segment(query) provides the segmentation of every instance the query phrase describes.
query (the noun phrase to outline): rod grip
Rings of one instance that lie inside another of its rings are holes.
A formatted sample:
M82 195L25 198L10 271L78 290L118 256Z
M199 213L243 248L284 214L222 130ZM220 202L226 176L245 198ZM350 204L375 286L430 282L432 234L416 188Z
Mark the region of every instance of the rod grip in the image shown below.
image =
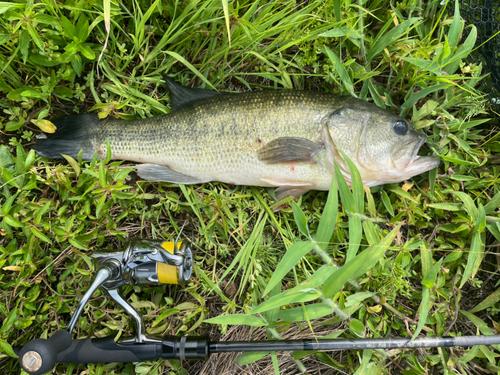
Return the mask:
M112 335L104 338L82 339L72 340L71 345L65 350L59 353L57 357L57 362L70 363L93 363L130 362L139 362L152 359L161 358L162 348L162 343L116 343Z

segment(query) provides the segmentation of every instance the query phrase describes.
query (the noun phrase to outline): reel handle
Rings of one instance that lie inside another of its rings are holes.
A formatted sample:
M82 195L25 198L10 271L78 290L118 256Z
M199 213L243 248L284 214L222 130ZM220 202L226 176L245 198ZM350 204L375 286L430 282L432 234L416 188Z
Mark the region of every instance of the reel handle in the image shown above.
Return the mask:
M67 330L61 330L56 332L48 339L36 339L31 341L22 348L19 353L19 361L22 368L30 375L41 375L51 370L56 363L59 353L65 351L72 342L71 335Z

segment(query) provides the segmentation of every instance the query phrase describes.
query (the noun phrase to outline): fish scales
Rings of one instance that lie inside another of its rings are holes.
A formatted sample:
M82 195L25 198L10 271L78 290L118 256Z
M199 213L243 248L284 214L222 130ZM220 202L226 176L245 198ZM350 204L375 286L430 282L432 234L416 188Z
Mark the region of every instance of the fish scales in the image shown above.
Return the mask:
M332 95L293 91L266 91L232 95L226 95L192 103L170 114L141 120L129 121L110 119L103 123L96 138L95 149L104 155L106 151L106 138L109 139L114 159L123 159L145 163L153 163L167 165L176 171L190 175L196 174L204 179L233 183L244 178L246 184L257 185L263 176L252 176L255 169L269 179L273 176L284 177L290 175L298 181L312 178L329 186L331 177L324 173L324 166L320 164L313 168L309 165L296 166L282 165L268 165L258 160L257 151L262 145L278 137L292 136L305 138L315 142L319 137L324 118L337 107L332 107ZM339 107L343 100L338 99Z
M58 128L56 133L38 141L34 147L40 155L51 158L60 158L62 153L75 157L83 149L83 159L90 159L96 151L101 158L106 154L106 139L110 143L113 159L123 159L143 163L136 166L139 176L143 179L188 184L218 181L234 184L278 187L277 198L287 194L297 196L311 189L329 190L335 162L350 183L350 173L341 150L356 164L366 187L401 181L438 166L438 157L423 157L416 154L427 138L407 121L370 103L350 97L341 97L327 93L283 90L273 90L221 95L213 91L183 87L167 79L172 101L172 110L170 114L139 120L127 121L110 118L99 121L95 115L70 116L54 122Z

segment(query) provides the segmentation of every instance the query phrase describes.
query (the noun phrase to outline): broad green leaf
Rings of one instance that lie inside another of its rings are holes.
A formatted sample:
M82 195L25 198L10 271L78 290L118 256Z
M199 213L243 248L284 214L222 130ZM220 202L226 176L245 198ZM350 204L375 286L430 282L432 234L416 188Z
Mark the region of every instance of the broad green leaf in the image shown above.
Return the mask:
M75 172L77 177L80 175L80 170L81 172L80 166L77 161L70 156L68 155L61 154L68 162L71 166Z
M500 205L500 192L496 194L495 195L484 207L485 214L488 215L492 214Z
M320 297L321 293L315 289L307 288L295 293L285 292L278 295L270 298L259 305L250 311L249 313L254 314L260 313L274 308L279 307L290 304L304 302L308 302L316 299Z
M78 240L74 238L69 238L68 240L72 246L73 246L78 249L82 250L86 250L89 248L85 244Z
M175 308L172 308L168 309L163 309L162 312L158 318L156 318L152 325L152 329L153 328L157 326L162 322L169 316L180 312L180 310Z
M478 203L478 214L476 224L474 230L475 231L480 233L483 232L486 226L486 216L484 208L482 204L480 203Z
M354 93L354 89L352 80L347 71L344 65L340 59L337 54L335 54L329 47L325 46L319 50L321 50L326 53L326 54L332 62L336 72L338 74L341 81L347 91L352 94Z
M351 186L354 202L355 212L363 214L364 212L364 194L363 182L359 172L355 165L347 156L343 151L339 150L342 156L347 163L350 172L351 178Z
M404 190L399 186L392 184L386 186L387 190L392 192L401 197L409 200L415 203L419 203L419 199L418 198L411 195L411 194Z
M459 361L462 363L466 363L475 358L476 358L477 354L479 350L479 346L473 346L469 351L468 349L467 354L459 358Z
M463 202L466 209L472 220L472 222L476 222L478 215L478 210L471 197L467 194L463 192L453 192L453 194L457 196Z
M335 172L337 180L339 192L342 204L345 209L350 212L356 212L356 208L353 195L340 169L335 162Z
M500 241L500 223L497 223L495 224L487 222L486 225L487 228L490 232L496 239L498 241Z
M271 352L246 352L236 358L235 361L239 366L244 366L257 361L264 357L265 356Z
M475 26L472 26L469 32L469 34L466 40L460 47L455 54L454 54L447 59L450 62L447 62L445 67L441 70L450 75L455 73L458 68L461 61L468 56L474 47L476 43L477 35L477 30Z
M31 230L34 235L43 241L47 243L51 244L51 242L49 238L36 228L35 227L31 227Z
M51 122L48 120L42 119L44 120L38 120L34 119L30 121L43 131L43 132L48 133L55 133L55 132L57 129L55 125Z
M311 251L315 244L311 242L301 241L292 245L285 254L279 263L271 278L266 287L265 291L263 292L263 296L268 294L278 283L280 283L285 276L300 260L300 259Z
M21 53L23 57L23 62L26 62L29 52L29 45L30 37L28 31L24 30L20 31L18 42L19 40L19 48Z
M351 306L355 304L363 301L367 299L372 297L378 293L375 292L358 292L348 297L347 298L345 304L346 307Z
M420 306L420 315L418 324L414 334L411 339L414 340L419 334L422 330L426 322L429 311L429 307L430 291L427 287L423 286L422 293L422 300Z
M14 323L18 318L17 311L17 307L14 307L7 315L7 316L4 320L2 325L0 328L0 336L5 332L9 331Z
M5 215L7 215L10 211L13 205L17 198L18 194L15 194L13 195L5 201L1 208L2 213Z
M340 22L341 20L341 10L342 0L333 0L334 9L335 15L335 20L336 22Z
M4 220L8 225L13 227L20 228L24 227L24 224L18 220L7 214L7 215L4 216Z
M83 56L90 60L94 60L96 56L95 55L94 51L86 44L80 44L79 47L79 49Z
M99 182L102 188L104 189L108 187L107 175L106 171L106 167L102 161L100 161L99 164L99 168L98 172L99 178Z
M452 86L452 84L438 84L424 89L418 92L413 94L404 102L402 106L401 105L402 110L408 110L412 108L414 104L428 95L429 95L437 91L446 89L447 88Z
M485 309L492 306L498 302L500 301L500 289L497 289L497 290L484 299L484 300L474 307L470 312L473 313L484 310Z
M356 279L358 277L365 274L370 268L378 262L392 242L399 230L400 226L398 226L391 231L386 237L375 246L371 246L348 262L334 273L324 284L323 291L325 298L330 298L339 291L344 286L347 281Z
M106 138L106 155L104 163L107 164L111 161L112 157L112 151L110 143L109 138Z
M323 210L316 235L316 241L323 250L327 248L330 242L335 229L337 223L338 209L338 195L337 180L336 175L332 175L332 181L326 204Z
M349 322L349 331L355 335L356 336L362 338L364 337L365 327L365 326L362 322L357 319L351 319Z
M280 308L276 306L276 308L269 310L262 314L265 320L271 325L275 324L278 321ZM271 291L269 295L271 297L273 297L281 293L281 285L277 284Z
M393 208L389 197L385 190L380 190L380 193L384 206L390 215L393 216L395 215L394 210Z
M292 201L292 207L294 218L295 221L297 226L300 231L304 236L309 237L309 231L307 223L307 220L303 211L302 210L295 201Z
M44 49L44 45L41 38L33 24L30 22L29 21L26 25L30 36L33 41L38 48L43 51Z
M448 35L449 46L452 51L455 49L458 44L459 39L460 37L462 26L462 22L460 13L459 2L458 0L455 0L455 8L453 20L450 26L450 27Z
M347 27L341 27L333 29L332 29L318 35L320 37L332 37L330 38L338 37L342 37L348 35L352 30L351 28Z
M339 269L334 266L328 264L321 267L310 277L306 280L287 292L297 292L303 289L312 288L316 288L323 285L326 280Z
M204 322L214 324L242 325L245 325L257 327L266 326L266 322L256 316L244 314L233 314L231 315L225 315L212 318L204 320Z
M461 282L459 288L462 288L465 283L471 278L473 279L479 269L481 263L484 256L484 251L485 247L484 242L484 233L475 232L472 237L470 249L467 260L467 264L463 274Z
M432 289L435 283L436 278L439 271L444 258L441 258L429 271L424 277L422 281L422 285L423 285L429 289Z
M12 347L9 343L4 340L0 339L0 347L1 351L5 353L11 357L17 358L18 357L16 353L14 351Z
M293 322L304 321L310 318L310 320L320 318L332 314L333 312L331 307L324 303L317 303L313 304L309 304L304 307L298 307L284 310L280 310L279 315L279 319L284 321ZM304 312L304 308L305 308L307 315Z
M428 204L428 208L429 207L442 210L453 211L461 211L463 208L463 204L455 203L437 203L433 204Z
M71 21L70 21L64 16L62 16L61 19L63 27L63 31L67 38L68 38L72 41L74 37L78 36L77 35L77 31L76 28Z
M359 215L354 214L349 217L349 246L347 252L346 261L352 260L357 253L361 243L362 235L362 224L361 219Z
M369 245L374 245L380 241L380 238L375 227L375 226L371 220L365 220L362 222L364 234Z

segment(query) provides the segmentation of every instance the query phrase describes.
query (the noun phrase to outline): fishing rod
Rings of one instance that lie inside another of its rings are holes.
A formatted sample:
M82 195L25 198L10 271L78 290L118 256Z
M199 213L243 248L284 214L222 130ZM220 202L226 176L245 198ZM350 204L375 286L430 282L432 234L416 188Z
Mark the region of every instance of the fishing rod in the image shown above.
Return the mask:
M317 351L408 348L467 346L500 344L500 335L449 337L432 337L418 338L412 341L408 338L326 339L243 341L211 341L205 336L175 336L155 337L146 335L141 315L121 296L119 288L124 285L132 285L185 284L191 276L193 267L192 249L189 242L166 242L159 240L132 239L123 250L104 252L95 252L92 256L98 270L92 284L79 303L66 330L59 330L48 339L34 339L21 348L15 348L22 368L30 375L41 375L51 370L56 363L85 363L137 362L159 359L172 359L187 360L192 359L205 360L212 354L230 352L282 351ZM102 338L72 339L71 334L86 304L98 288L102 289L136 321L136 336L124 338L118 342L114 342L114 335Z

